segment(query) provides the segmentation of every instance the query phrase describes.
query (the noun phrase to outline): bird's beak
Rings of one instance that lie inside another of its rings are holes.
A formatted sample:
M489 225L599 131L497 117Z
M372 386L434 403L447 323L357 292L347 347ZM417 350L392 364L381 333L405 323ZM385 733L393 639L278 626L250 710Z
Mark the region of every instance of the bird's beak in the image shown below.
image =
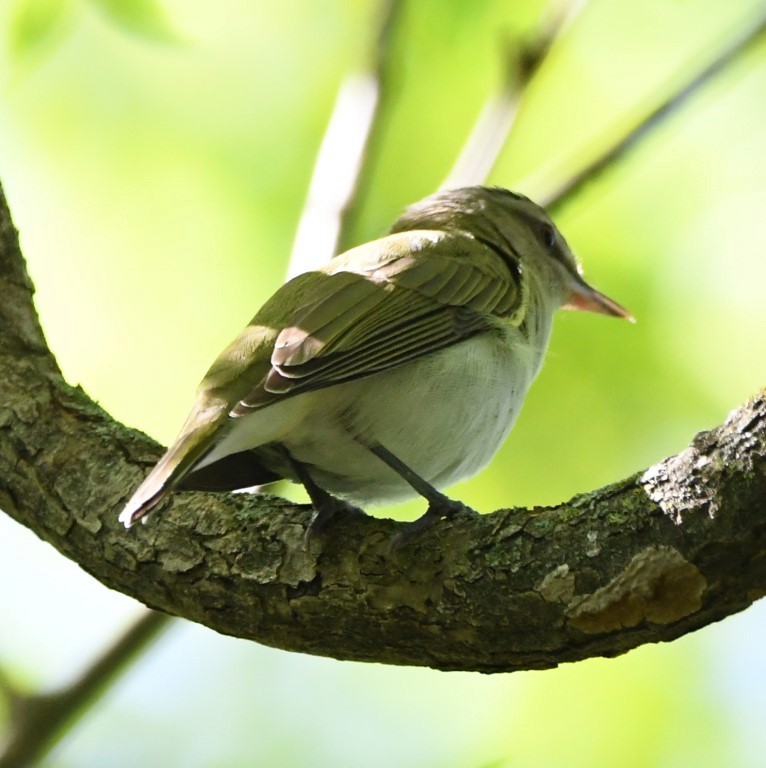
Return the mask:
M589 285L578 275L575 280L573 289L567 301L563 306L564 309L593 312L611 316L620 317L635 323L635 318L619 304L598 291Z

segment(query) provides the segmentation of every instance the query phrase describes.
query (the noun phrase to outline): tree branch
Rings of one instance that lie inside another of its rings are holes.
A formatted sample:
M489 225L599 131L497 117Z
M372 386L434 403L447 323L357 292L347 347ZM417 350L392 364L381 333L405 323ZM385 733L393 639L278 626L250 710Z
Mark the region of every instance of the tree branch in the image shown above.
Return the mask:
M766 32L766 13L761 12L700 71L667 96L644 116L638 123L619 140L576 173L545 194L537 196L538 203L550 211L554 211L573 198L589 183L596 180L608 169L612 167L652 131L667 120L708 83L751 49L762 43ZM529 180L522 182L521 187L534 186L534 181Z
M79 389L67 385L45 343L32 303L32 291L5 201L0 198L0 507L104 583L159 610L182 616L222 632L281 648L340 658L490 672L547 667L596 655L616 655L645 642L669 640L742 609L766 593L766 393L759 394L715 430L698 435L690 449L642 473L554 508L510 509L436 526L407 548L392 554L387 547L397 523L374 518L336 520L310 553L301 545L310 510L267 496L182 494L148 525L126 533L115 519L130 490L162 452L156 442L114 421Z
M380 142L381 126L388 104L392 41L403 7L402 0L383 0L378 11L379 18L370 63L365 72L347 77L342 84L316 160L305 203L297 229L288 268L288 278L323 265L339 252L339 244L346 244L362 198L365 196L371 170Z
M86 668L83 674L66 687L51 693L27 696L14 692L11 710L11 726L4 743L0 743L0 768L9 768L32 764L48 752L57 742L61 734L103 691L169 624L169 616L152 611L145 611L108 649Z
M552 47L571 25L584 4L579 0L554 0L545 8L539 24L532 34L519 45L517 41L506 41L503 50L503 79L498 89L485 102L470 134L441 187L447 189L484 183L494 168L515 122L521 100L535 75L547 58Z

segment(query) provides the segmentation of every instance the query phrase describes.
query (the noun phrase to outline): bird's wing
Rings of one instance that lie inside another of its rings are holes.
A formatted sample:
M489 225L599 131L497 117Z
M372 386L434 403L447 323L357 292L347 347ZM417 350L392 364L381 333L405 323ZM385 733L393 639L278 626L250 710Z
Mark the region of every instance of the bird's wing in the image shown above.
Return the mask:
M277 336L271 356L271 369L232 409L232 416L243 415L283 397L311 389L318 389L390 369L456 343L491 327L493 318L510 317L520 304L520 289L514 273L492 249L463 234L419 231L394 234L338 257L325 268Z

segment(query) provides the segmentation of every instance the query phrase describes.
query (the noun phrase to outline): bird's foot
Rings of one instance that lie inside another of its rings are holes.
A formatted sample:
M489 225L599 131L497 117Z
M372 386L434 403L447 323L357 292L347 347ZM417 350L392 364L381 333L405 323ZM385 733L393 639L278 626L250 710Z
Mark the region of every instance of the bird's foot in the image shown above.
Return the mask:
M318 537L322 536L329 522L339 516L354 516L365 515L363 510L345 501L324 493L320 503L315 504L312 516L304 534L304 546L308 551L312 542Z
M476 515L476 511L459 501L453 500L439 493L439 497L432 499L425 513L412 522L403 524L398 532L392 537L390 550L395 551L407 545L437 523L443 519L449 520L463 514Z

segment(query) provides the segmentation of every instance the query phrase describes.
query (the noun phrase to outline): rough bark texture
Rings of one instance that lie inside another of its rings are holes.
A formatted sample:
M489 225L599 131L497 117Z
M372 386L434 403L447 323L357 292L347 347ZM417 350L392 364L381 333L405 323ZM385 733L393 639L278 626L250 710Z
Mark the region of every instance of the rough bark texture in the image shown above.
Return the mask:
M115 422L80 390L66 384L44 341L32 303L32 289L4 199L0 197L0 508L82 566L98 580L157 609L194 620L221 632L283 648L341 658L489 672L546 667L595 655L617 655L643 643L672 639L742 609L766 593L766 393L758 394L717 429L698 435L689 449L637 475L554 508L504 510L439 525L408 546L389 552L395 522L364 517L331 522L326 536L307 550L301 545L309 511L275 498L181 494L167 511L128 533L115 521L121 504L162 450L154 441Z

